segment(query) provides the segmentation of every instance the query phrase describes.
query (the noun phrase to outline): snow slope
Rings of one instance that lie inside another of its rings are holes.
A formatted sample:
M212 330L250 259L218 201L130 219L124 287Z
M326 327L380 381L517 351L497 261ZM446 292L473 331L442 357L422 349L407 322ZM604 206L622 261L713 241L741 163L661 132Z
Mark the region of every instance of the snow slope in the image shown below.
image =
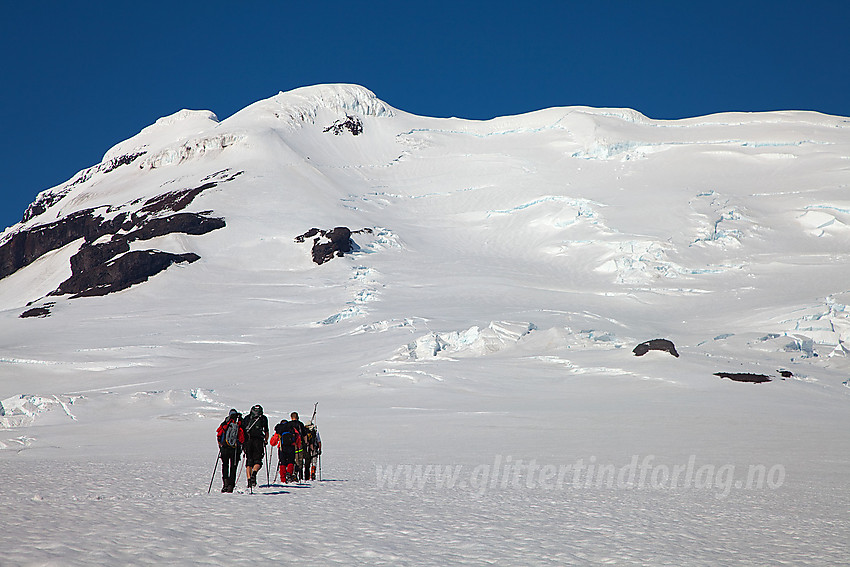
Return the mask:
M226 219L226 227L203 235L169 234L144 244L172 253L197 252L200 261L173 266L142 284L102 297L46 297L69 273L75 242L0 280L0 453L3 565L247 564L265 560L308 561L323 565L582 565L825 565L846 562L850 474L850 366L849 361L850 119L808 112L734 113L660 122L626 109L557 108L485 121L418 117L393 108L360 86L324 85L278 94L219 122L211 112L180 111L108 151L102 162L38 197L44 210L2 233L0 245L14 234L86 209L135 211L147 198L228 178L196 198L191 207ZM206 493L216 453L213 431L231 406L243 411L260 402L274 423L296 409L306 420L315 401L324 444L323 482L262 487L253 495ZM317 266L298 234L337 226L372 230L355 236L356 252ZM654 351L636 358L631 349L654 337L673 340L680 356ZM765 374L773 381L754 385L719 378L717 372ZM50 317L20 319L28 304L50 304ZM359 135L341 126L351 117L363 126Z

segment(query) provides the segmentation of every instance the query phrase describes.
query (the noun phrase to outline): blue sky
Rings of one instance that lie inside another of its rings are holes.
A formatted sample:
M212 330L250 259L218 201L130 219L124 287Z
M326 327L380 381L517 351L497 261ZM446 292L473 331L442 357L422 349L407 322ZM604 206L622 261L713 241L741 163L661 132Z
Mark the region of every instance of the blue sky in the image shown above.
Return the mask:
M483 119L555 106L582 105L634 108L653 118L676 118L735 110L749 111L800 109L850 116L850 2L724 1L539 1L528 7L516 2L348 2L334 1L82 2L33 1L5 3L0 28L1 126L0 228L14 224L38 192L65 181L78 171L99 162L105 150L163 116L184 108L213 110L221 120L254 101L304 85L341 82L362 84L392 105L415 114Z

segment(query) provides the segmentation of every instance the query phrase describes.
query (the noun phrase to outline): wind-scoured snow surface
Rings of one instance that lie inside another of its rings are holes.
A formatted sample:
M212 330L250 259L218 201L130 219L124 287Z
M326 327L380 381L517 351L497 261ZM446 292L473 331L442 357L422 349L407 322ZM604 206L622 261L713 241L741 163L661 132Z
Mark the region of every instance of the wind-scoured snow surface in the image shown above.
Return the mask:
M485 121L417 117L391 107L362 87L331 84L282 93L220 121L210 112L180 111L108 151L103 161L39 196L23 222L2 232L0 246L14 235L88 209L104 217L133 212L157 196L218 182L195 197L190 209L224 219L226 226L203 235L175 233L145 241L143 248L201 256L195 263L173 265L149 280L101 297L47 296L71 275L70 258L82 247L82 238L44 255L0 281L0 497L2 565L235 565L285 561L321 565L831 565L847 561L850 499L850 119L807 112L736 113L660 122L626 109L557 108ZM315 401L324 448L321 483L259 486L255 494L221 494L220 468L207 495L216 455L215 429L231 407L243 412L260 402L273 424L296 410L308 422ZM353 252L317 266L299 235L341 226L355 230ZM631 349L656 337L672 340L680 357L656 350L637 358ZM720 378L716 373L767 375L772 381L756 385ZM20 318L32 306L46 307L49 316Z

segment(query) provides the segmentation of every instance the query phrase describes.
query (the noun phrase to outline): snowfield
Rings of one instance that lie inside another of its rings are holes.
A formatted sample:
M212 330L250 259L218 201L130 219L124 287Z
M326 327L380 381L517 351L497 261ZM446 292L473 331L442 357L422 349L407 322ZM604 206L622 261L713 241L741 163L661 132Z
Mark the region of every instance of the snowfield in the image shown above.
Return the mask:
M1 233L0 244L88 210L100 222L144 212L164 194L205 187L184 211L224 219L226 226L200 235L177 231L134 240L125 254L147 250L200 256L197 261L174 264L139 284L101 296L48 295L72 275L72 258L91 243L81 237L39 257L0 280L0 506L0 565L242 565L276 561L326 565L833 565L847 562L850 496L850 119L808 112L730 113L673 121L655 121L628 109L558 108L484 121L419 117L391 107L360 86L323 85L277 94L220 121L209 111L180 111L108 150L103 161L40 195L23 221ZM323 445L322 480L296 485L266 482L247 495L243 469L235 494L221 494L220 467L207 493L216 458L215 430L230 409L262 404L272 425L297 410L306 423L316 402ZM295 242L309 228L354 230L352 252L317 266L311 258L311 241ZM680 354L631 352L639 343L668 338ZM770 381L756 385L722 378L715 373L765 375ZM106 245L126 231L97 239Z

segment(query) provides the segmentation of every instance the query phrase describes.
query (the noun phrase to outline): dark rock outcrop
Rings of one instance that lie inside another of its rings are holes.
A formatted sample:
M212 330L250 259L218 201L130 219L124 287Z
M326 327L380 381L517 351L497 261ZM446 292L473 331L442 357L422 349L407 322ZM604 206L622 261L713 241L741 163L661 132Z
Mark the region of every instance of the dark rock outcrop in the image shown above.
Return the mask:
M72 294L70 298L76 298L90 296L100 296L123 290L142 282L164 270L175 263L187 262L191 263L201 258L195 253L176 254L154 250L142 250L125 253L105 263L96 264L92 268L76 273L62 283L58 289L49 295L59 295Z
M339 135L348 130L352 135L357 136L363 132L363 126L359 118L353 116L347 115L345 120L338 120L323 130L323 132L331 132L335 135Z
M229 174L227 169L206 177L200 186L161 194L144 202L139 200L116 207L101 207L78 211L56 221L15 232L0 247L0 279L5 277L30 264L48 252L59 249L78 240L83 241L78 252L71 257L71 276L49 295L71 294L72 298L112 293L145 281L175 263L193 262L200 258L197 254L176 254L155 250L130 250L130 243L175 233L201 235L226 226L224 219L210 216L206 213L182 212L198 195L222 182L230 181L243 172ZM132 161L142 154L111 160L100 170L106 172ZM47 316L50 312L36 311L36 307L26 312L31 316ZM49 208L50 198L43 200L44 209ZM41 209L32 205L27 212L32 213Z
M50 308L56 304L52 302L48 302L42 306L32 308L25 311L18 318L29 318L33 317L44 318L50 316Z
M672 341L665 339L655 339L641 343L632 350L636 357L645 355L648 351L653 350L665 351L678 358L679 356Z
M127 234L125 238L129 241L140 240L147 240L159 236L175 233L180 233L192 235L202 235L225 226L225 221L220 218L203 216L204 214L184 212L165 217L153 218L144 222L141 227Z
M148 200L142 208L137 213L144 216L151 214L155 214L164 211L169 211L176 212L184 209L203 191L217 186L216 182L208 182L198 187L184 190L168 192Z
M119 215L110 220L106 220L98 214L101 209L87 209L73 213L58 221L15 233L0 248L0 279L1 279L28 265L46 253L60 248L80 238L90 241L94 241L104 234L110 234L119 231L126 219L126 215Z
M312 256L314 262L319 265L336 257L341 257L352 251L354 246L356 246L351 238L351 234L366 233L372 233L372 229L366 228L352 232L348 227L337 227L329 231L316 228L311 229L305 233L295 238L296 242L301 243L305 242L308 238L313 238Z
M749 373L735 373L719 372L714 375L724 378L739 382L756 383L763 383L772 381L770 377L766 375Z
M120 254L129 252L130 248L128 240L124 238L114 238L111 241L97 244L84 244L77 253L72 256L70 260L72 274L76 275L94 269Z
M25 222L45 212L46 210L66 196L71 187L48 193L44 193L37 198L34 202L29 205L25 211L21 222Z
M315 239L312 251L313 261L320 264L331 259L335 256L341 257L345 254L351 252L351 231L345 227L337 227L332 230L321 235L329 241L321 243L320 239Z

